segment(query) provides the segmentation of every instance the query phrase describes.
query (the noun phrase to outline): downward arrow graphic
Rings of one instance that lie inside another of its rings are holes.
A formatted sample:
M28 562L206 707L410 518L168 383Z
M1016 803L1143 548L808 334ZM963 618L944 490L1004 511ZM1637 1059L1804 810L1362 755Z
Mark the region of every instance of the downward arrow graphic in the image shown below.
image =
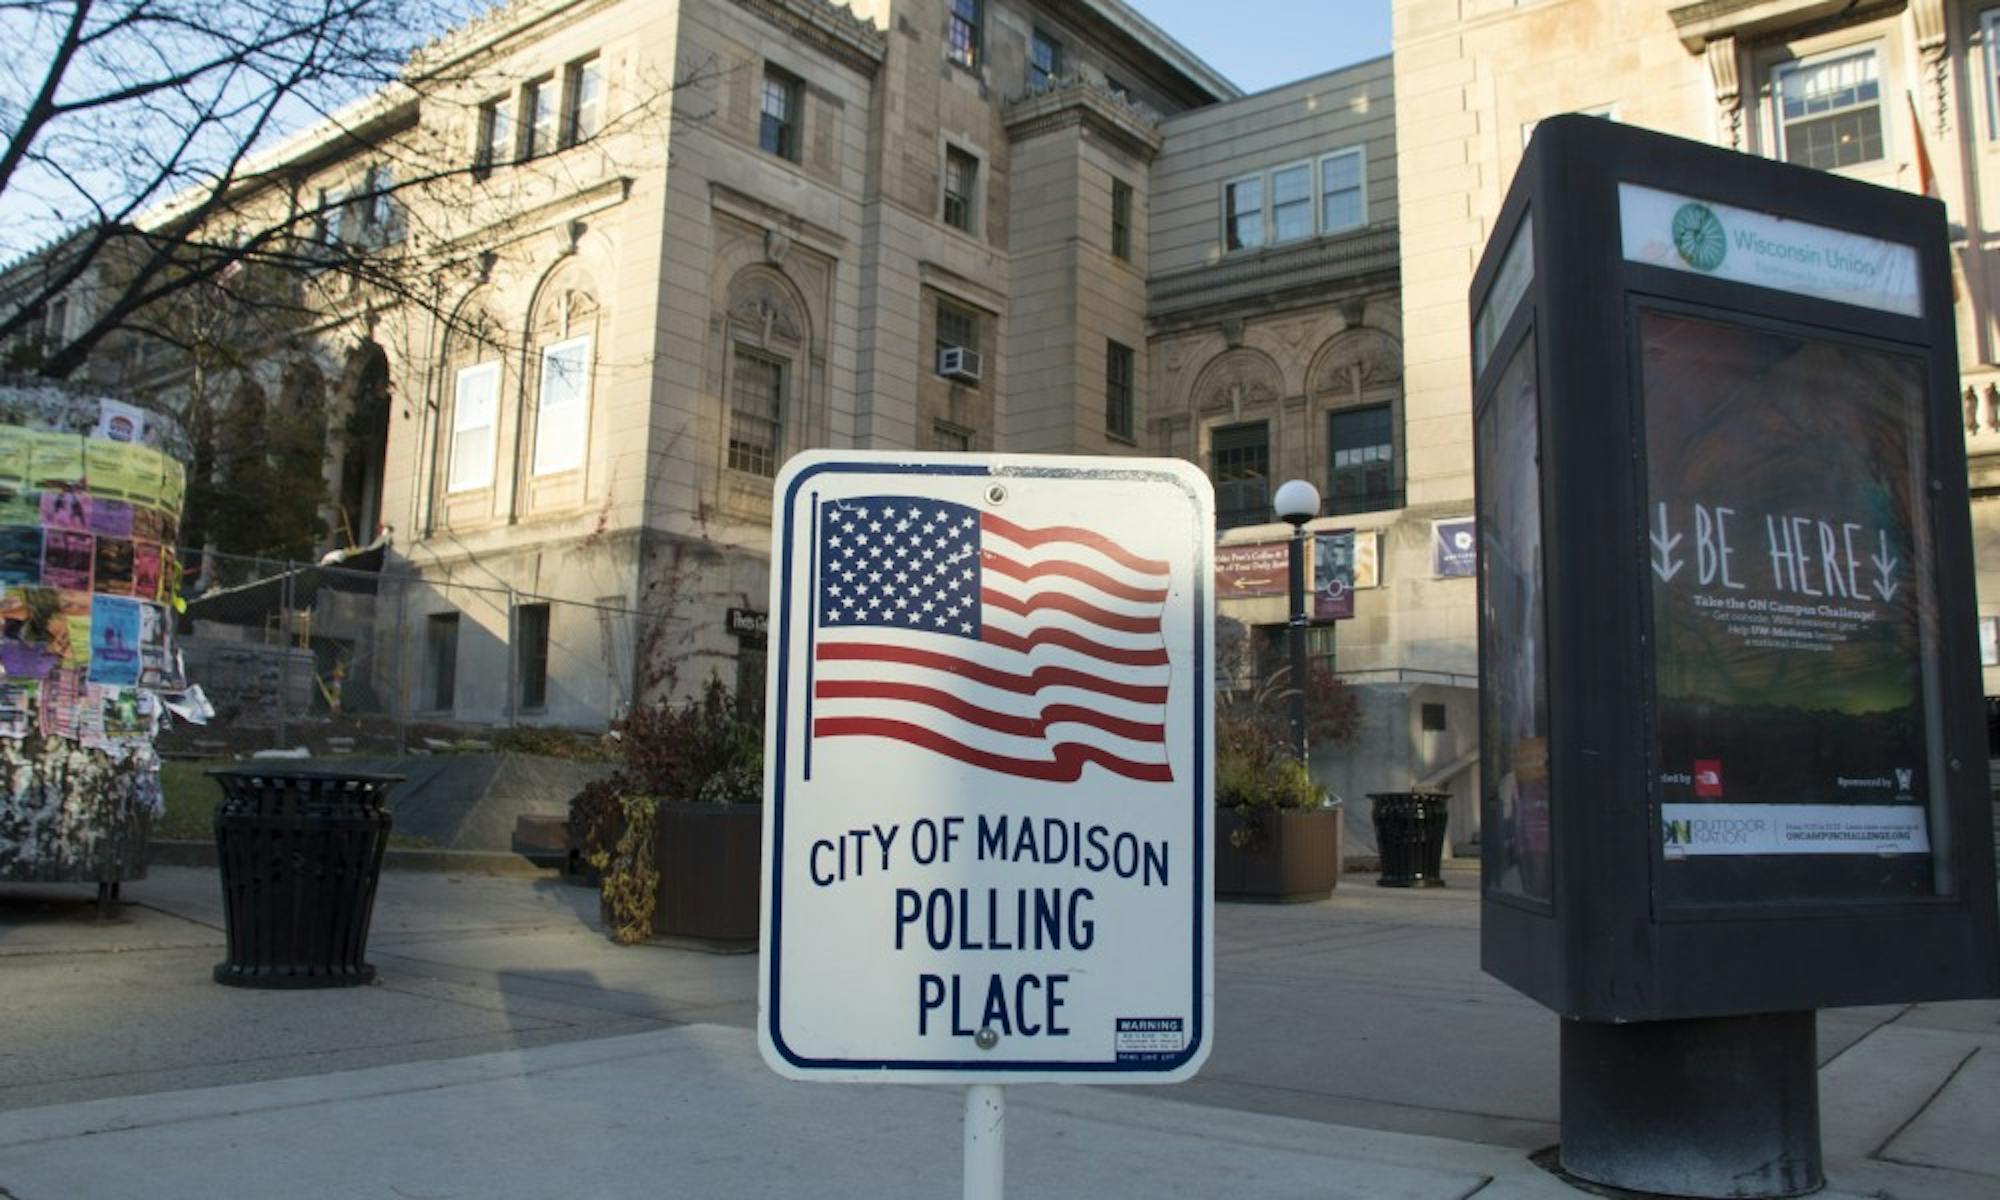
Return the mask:
M1878 530L1880 552L1870 558L1879 573L1873 585L1879 597L1885 602L1892 600L1900 585L1893 579L1893 572L1899 561L1889 553L1885 531Z
M1672 551L1683 541L1683 535L1671 533L1666 503L1662 502L1658 506L1658 529L1651 532L1650 538L1654 551L1652 569L1661 582L1671 582L1686 563L1675 558Z

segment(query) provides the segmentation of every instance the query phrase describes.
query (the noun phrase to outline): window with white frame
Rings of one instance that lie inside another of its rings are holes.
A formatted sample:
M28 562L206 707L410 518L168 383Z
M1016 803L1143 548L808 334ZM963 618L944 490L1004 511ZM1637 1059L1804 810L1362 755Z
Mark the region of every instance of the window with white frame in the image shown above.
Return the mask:
M1225 248L1230 251L1252 249L1356 229L1368 223L1364 149L1357 146L1336 151L1304 162L1286 164L1226 181L1223 186L1223 231Z
M1062 74L1063 58L1061 43L1041 29L1033 29L1031 36L1029 59L1029 82L1032 89L1039 91L1053 87Z
M1271 173L1271 224L1274 243L1282 243L1312 237L1314 230L1314 194L1311 163L1299 163L1274 169Z
M495 441L495 419L501 370L499 362L484 362L460 369L456 378L447 486L448 492L462 492L488 487L492 484Z
M1323 234L1356 228L1366 223L1365 160L1363 148L1357 147L1321 157L1319 165L1320 199L1320 229Z
M583 463L588 427L590 337L586 335L549 345L542 351L539 399L536 421L533 473L538 476L576 469Z
M482 172L515 160L515 105L512 96L504 96L490 101L481 106L479 140L475 166Z
M773 65L767 64L763 81L759 133L760 146L767 153L795 162L800 158L799 118L802 106L803 84L798 78Z
M741 346L735 348L730 403L727 455L727 465L734 470L767 477L775 476L781 453L786 362Z
M2000 141L2000 7L1983 12L1981 19L1981 34L1986 78L1990 136Z
M947 224L967 232L975 232L976 192L979 169L979 158L956 147L947 147L943 180L943 218Z
M1231 181L1224 186L1225 243L1228 250L1259 248L1264 244L1263 179L1260 175Z
M567 113L563 145L568 146L588 141L599 133L603 124L604 92L603 74L600 57L593 55L571 64L567 71Z
M525 127L525 140L522 157L533 158L549 153L555 149L555 137L557 129L557 95L551 78L545 77L527 84L523 93L523 123Z
M1820 169L1833 169L1879 160L1885 156L1877 52L1869 48L1809 61L1782 64L1773 69L1773 95L1780 156L1788 162Z
M983 0L949 0L949 23L947 37L947 54L950 61L969 68L981 66L983 31Z

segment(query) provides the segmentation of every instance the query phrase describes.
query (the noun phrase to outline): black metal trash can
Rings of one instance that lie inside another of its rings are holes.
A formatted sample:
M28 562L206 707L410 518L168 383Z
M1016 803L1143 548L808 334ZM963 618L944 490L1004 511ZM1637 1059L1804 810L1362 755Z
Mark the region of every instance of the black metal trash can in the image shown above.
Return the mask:
M1377 886L1396 887L1445 887L1442 875L1442 854L1448 819L1449 794L1433 792L1371 793L1372 813L1382 873Z
M216 982L233 986L269 988L351 987L372 982L375 968L363 960L391 818L382 801L403 776L262 764L211 770L225 796L215 811L214 826L225 906L227 958L213 969Z

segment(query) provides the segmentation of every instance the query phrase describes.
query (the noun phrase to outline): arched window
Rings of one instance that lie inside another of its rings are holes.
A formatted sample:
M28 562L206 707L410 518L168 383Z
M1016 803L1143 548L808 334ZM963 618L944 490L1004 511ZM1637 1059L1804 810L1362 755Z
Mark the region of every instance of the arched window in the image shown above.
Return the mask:
M801 388L800 367L810 342L804 307L791 283L772 267L758 265L746 268L730 283L726 321L724 465L729 472L769 479L799 443L795 426L796 401Z
M474 299L464 304L453 318L446 333L442 437L444 490L448 498L492 488L498 451L498 431L504 369L493 324L481 303Z
M525 434L529 439L528 472L532 480L582 471L587 461L591 423L593 365L600 313L591 282L579 268L565 267L546 281L538 298L530 332L534 356L530 364L531 394Z

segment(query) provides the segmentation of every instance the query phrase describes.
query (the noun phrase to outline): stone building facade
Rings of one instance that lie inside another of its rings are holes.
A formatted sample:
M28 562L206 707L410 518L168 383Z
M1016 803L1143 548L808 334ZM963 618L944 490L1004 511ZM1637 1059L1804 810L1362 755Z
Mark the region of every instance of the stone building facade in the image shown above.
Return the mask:
M1536 121L1556 113L1581 112L1942 198L1953 241L1963 427L1970 476L1987 694L2000 694L2000 330L2000 259L1990 230L2000 201L2000 6L1969 0L1915 0L1860 4L1815 0L1717 0L1680 4L1612 0L1395 0L1393 8L1403 300L1411 335L1406 343L1408 483L1412 505L1469 505L1473 487L1467 292L1475 262ZM1472 624L1470 592L1449 601L1447 619Z
M429 46L411 68L427 85L379 97L267 154L263 165L327 207L315 237L377 243L431 290L420 304L363 283L324 290L318 319L261 369L309 359L331 393L330 422L379 407L380 438L330 460L337 527L359 542L377 525L391 527L403 712L443 720L599 725L641 695L693 690L712 673L749 688L759 680L773 474L806 447L1180 455L1216 474L1229 542L1268 540L1273 483L1304 476L1329 496L1317 528L1357 530L1380 563L1351 620L1315 628L1312 647L1364 692L1362 743L1319 763L1323 779L1343 794L1452 781L1472 732L1470 615L1427 597L1470 587L1428 577L1432 508L1405 503L1410 469L1397 256L1398 185L1393 68L1380 58L1248 97L1117 0L677 0L519 0ZM111 348L93 365L172 400L188 397L186 365L138 347ZM1223 606L1266 644L1284 620L1283 600L1256 596ZM440 163L465 169L377 203L372 183L437 172Z

